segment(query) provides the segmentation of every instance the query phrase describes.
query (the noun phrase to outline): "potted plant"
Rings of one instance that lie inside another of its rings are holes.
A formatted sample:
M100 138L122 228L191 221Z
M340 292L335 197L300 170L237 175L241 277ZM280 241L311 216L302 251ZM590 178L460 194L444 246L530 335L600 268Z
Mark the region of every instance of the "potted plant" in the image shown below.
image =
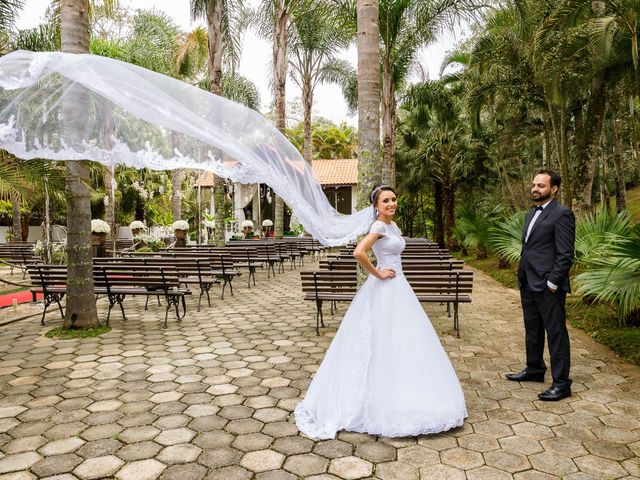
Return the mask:
M146 229L146 225L141 221L135 220L129 225L132 233L134 237L135 237L141 234Z
M171 226L171 230L173 231L176 241L175 242L175 247L186 247L186 239L187 233L189 229L189 225L187 221L183 220L179 220L174 222Z
M91 219L91 230L92 234L91 239L92 250L93 256L105 256L106 254L105 246L107 233L111 232L111 229L108 223L100 219Z
M265 238L269 238L270 234L270 231L273 225L273 224L272 220L268 219L265 219L262 223L262 227L264 228Z
M242 222L241 226L243 230L244 237L245 239L249 239L253 237L253 230L254 226L252 221L250 220L246 220Z

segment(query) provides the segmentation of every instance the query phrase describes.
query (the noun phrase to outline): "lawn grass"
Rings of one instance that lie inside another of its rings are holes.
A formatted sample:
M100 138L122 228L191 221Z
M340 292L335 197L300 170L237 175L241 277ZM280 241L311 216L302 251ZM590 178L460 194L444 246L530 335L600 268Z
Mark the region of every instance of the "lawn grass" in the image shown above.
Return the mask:
M636 187L627 191L627 207L631 215L634 222L640 223L640 187Z
M62 340L84 338L94 337L111 331L111 326L102 325L98 327L85 328L87 329L58 327L48 331L45 335L46 337L58 339Z
M596 341L608 347L623 358L633 364L640 365L640 327L623 327L617 326L617 321L614 309L608 305L588 305L578 297L568 296L567 301L567 318L571 325L584 331ZM479 260L472 256L465 256L455 255L471 266L483 271L508 288L517 288L517 265L513 264L506 268L500 268L498 261L495 257Z

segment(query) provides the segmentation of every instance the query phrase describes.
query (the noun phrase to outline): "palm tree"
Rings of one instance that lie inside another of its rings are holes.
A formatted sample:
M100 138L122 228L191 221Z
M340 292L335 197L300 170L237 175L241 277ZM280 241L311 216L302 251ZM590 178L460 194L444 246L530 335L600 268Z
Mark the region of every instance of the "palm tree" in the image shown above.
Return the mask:
M11 44L9 33L14 26L19 12L24 7L24 0L3 0L0 4L0 56L10 51L10 42Z
M359 188L358 193L357 208L362 209L370 204L369 195L374 185L381 181L380 136L380 67L379 32L379 9L378 0L357 0L357 40L358 62L357 68L358 76L358 182Z
M347 68L348 63L335 57L339 49L347 47L350 40L350 33L343 28L336 18L331 21L333 5L325 1L321 1L302 12L295 12L293 16L294 35L290 45L291 53L289 63L292 70L291 77L301 90L304 116L304 134L303 157L310 163L313 157L312 150L311 115L314 91L318 83L325 81L340 81L340 77Z
M66 185L67 207L68 268L67 281L67 296L64 325L68 327L76 327L85 328L99 325L93 286L93 270L91 246L91 220L90 197L88 185L90 181L88 161L67 161L66 166L67 170ZM76 53L89 53L89 0L61 0L60 8L61 18L61 46L63 52ZM84 97L81 91L63 106L63 114L71 129L81 126L72 122L83 122Z
M406 93L403 107L407 112L406 128L403 132L402 138L406 144L416 150L416 154L424 162L434 186L435 219L436 241L442 241L438 226L443 225L444 242L447 248L453 248L455 244L453 235L455 228L455 194L457 186L467 175L469 167L472 163L466 156L474 152L470 147L466 126L458 103L454 94L440 82L424 82L412 86Z
M286 128L286 84L288 61L288 47L291 36L291 24L293 13L307 0L262 0L260 6L254 13L253 18L257 25L259 34L263 37L272 41L272 51L273 79L275 99L275 125L284 135ZM277 195L275 201L274 238L282 238L284 224L284 201Z
M233 64L237 63L239 47L241 26L240 18L243 7L242 0L191 0L192 15L194 19L204 15L207 22L209 86L211 92L218 95L222 95L222 86L223 76L222 72L223 52L226 47ZM215 245L224 247L225 241L225 183L222 177L214 175L215 229Z

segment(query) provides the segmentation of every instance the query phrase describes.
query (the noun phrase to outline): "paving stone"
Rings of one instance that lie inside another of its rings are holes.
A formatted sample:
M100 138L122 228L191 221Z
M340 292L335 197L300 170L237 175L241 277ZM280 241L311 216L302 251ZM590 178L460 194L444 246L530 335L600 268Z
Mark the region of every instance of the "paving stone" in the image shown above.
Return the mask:
M552 453L546 452L535 454L528 457L532 467L543 472L558 476L565 476L578 470L574 462L569 458Z
M158 454L157 459L166 464L191 463L195 461L203 450L196 446L188 444L181 444L179 445L174 445L166 447Z
M363 459L376 463L388 462L396 459L396 449L383 443L377 442L370 442L357 445L354 455Z
M588 456L579 457L573 460L581 471L592 474L601 478L619 478L626 475L626 471L618 462L592 455L586 455Z
M267 435L260 433L251 433L253 434L240 435L234 439L232 446L237 449L245 452L261 450L265 449L270 446L273 441L273 438ZM311 442L311 446L313 446L313 442Z
M177 444L190 442L195 436L196 432L187 428L177 428L179 429L166 430L162 431L155 439L156 442L162 445L173 445Z
M202 480L205 476L207 472L206 468L200 465L192 463L184 465L176 465L168 467L159 478L162 480Z
M0 473L15 472L22 470L27 470L42 459L41 455L35 452L25 452L17 454L8 455L0 459Z
M31 451L36 451L41 446L47 442L47 439L42 436L39 435L35 436L24 437L11 441L7 443L2 446L2 451L6 454L13 454Z
M486 452L499 449L500 446L495 438L484 434L468 434L470 435L465 435L458 438L458 442L460 447L480 452Z
M143 442L135 443L124 446L117 452L117 456L128 462L154 458L161 449L162 447L156 443L151 441L145 441Z
M109 456L97 457L88 459L76 467L73 473L82 480L93 480L112 476L121 468L124 463L121 459L113 455L107 455Z
M248 480L253 478L253 473L239 466L229 466L214 470L207 475L205 480Z
M514 453L501 451L491 451L493 452L488 452L483 455L487 466L495 468L504 472L515 473L530 469L531 466L526 456Z
M87 442L77 437L72 437L64 439L58 440L48 443L39 449L39 453L46 457L56 455L60 455L74 452L84 445Z
M406 463L397 461L378 464L376 468L376 477L382 480L419 480L419 469Z
M15 472L17 473L12 473L8 474L0 475L0 480L33 480L37 478L36 476L29 472Z
M282 465L285 459L284 455L273 450L261 450L247 453L243 456L240 462L241 466L253 472L257 473L266 471L279 469Z
M283 469L300 476L308 476L325 472L329 464L329 460L314 454L301 454L287 457Z
M118 424L106 424L87 428L87 429L82 432L80 436L84 439L88 441L111 438L117 437L124 428Z
M466 480L466 475L464 471L457 468L442 464L437 465L432 465L420 469L420 478L427 480Z
M206 450L219 448L231 445L235 438L234 436L226 432L222 431L213 431L211 432L206 432L199 435L195 438L193 443L197 445Z
M352 455L354 449L351 444L338 440L327 440L315 444L312 452L329 459L333 459Z
M122 443L114 439L102 439L86 443L75 452L83 458L92 458L111 455L117 451L122 447Z
M166 468L165 465L153 459L139 461L130 463L123 466L116 474L117 480L153 480L159 477Z
M243 454L238 450L228 447L221 447L223 448L208 449L203 452L198 459L198 463L210 468L215 469L233 465L238 463Z
M506 472L487 466L484 466L479 468L471 470L467 472L467 480L512 480L513 476Z
M84 460L75 454L65 454L56 456L44 458L31 467L31 471L39 477L45 477L70 472Z
M155 437L159 435L161 431L159 429L152 426L142 426L140 427L135 427L126 429L119 433L118 438L121 441L125 443L135 443L142 442L154 439Z
M367 477L373 474L373 466L371 463L354 456L349 456L347 457L338 458L332 460L329 467L329 472L347 480L353 480Z
M398 459L400 461L418 468L438 463L440 463L439 453L426 447L418 445L414 445L412 446L399 449L397 453Z

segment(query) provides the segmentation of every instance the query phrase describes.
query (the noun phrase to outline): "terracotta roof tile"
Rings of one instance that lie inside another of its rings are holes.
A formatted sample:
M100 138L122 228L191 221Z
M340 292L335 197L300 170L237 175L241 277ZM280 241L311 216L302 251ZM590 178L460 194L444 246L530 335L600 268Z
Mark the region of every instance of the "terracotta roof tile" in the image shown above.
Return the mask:
M356 185L357 181L358 159L314 159L312 162L312 169L314 174L322 185Z
M316 159L312 161L312 170L314 175L323 186L348 185L357 185L357 179L358 159ZM204 188L213 187L213 174L210 172L204 172L195 183L196 188L199 185Z

